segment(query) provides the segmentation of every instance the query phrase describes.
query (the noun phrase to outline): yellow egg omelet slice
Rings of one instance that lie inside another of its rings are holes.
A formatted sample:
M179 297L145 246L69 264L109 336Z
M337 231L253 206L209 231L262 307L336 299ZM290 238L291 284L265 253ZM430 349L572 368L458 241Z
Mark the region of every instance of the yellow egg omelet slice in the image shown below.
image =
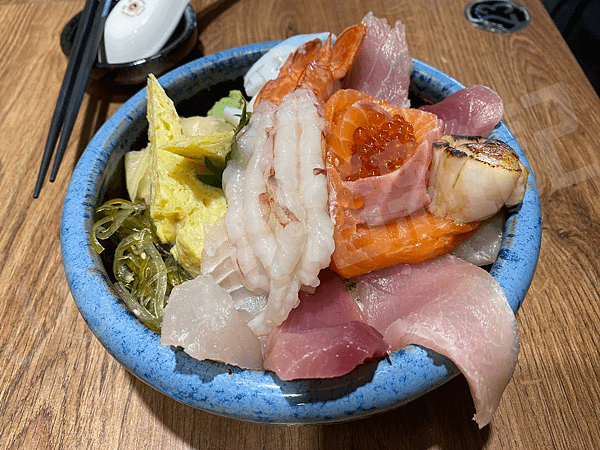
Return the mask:
M233 126L224 119L207 115L206 117L194 117L182 119L182 125L188 125L183 127L183 137L163 144L160 148L185 157L204 161L204 158L209 158L214 165L220 167L224 167L226 163L226 159L227 155L231 150L235 134Z
M202 183L198 178L199 163L197 159L188 158L164 149L170 142L182 140L183 136L181 122L173 102L166 94L154 76L150 75L148 79L147 91L148 105L147 116L149 124L149 144L147 149L150 153L150 182L151 186L150 203L150 213L155 224L158 236L162 242L173 245L172 252L182 266L196 276L199 272L204 239L203 229L205 223L212 224L226 212L227 204L225 195L221 189Z

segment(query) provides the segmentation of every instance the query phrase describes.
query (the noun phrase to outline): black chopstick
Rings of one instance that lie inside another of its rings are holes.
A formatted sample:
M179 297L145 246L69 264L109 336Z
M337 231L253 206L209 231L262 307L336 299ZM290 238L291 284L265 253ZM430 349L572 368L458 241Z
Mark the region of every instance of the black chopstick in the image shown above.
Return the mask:
M80 107L91 70L95 61L103 34L105 21L110 11L111 0L87 0L85 5L74 40L74 46L69 56L69 60L53 116L33 196L37 198L40 192L56 146L56 142L60 139L51 174L50 181L54 181L65 151Z
M85 47L85 38L89 33L94 15L95 8L97 4L96 0L87 0L81 15L69 57L68 63L55 107L44 151L40 169L33 196L34 198L38 197L58 140L63 123L66 111L66 105L68 94L72 89L75 81L78 67L78 62L81 60L83 51Z

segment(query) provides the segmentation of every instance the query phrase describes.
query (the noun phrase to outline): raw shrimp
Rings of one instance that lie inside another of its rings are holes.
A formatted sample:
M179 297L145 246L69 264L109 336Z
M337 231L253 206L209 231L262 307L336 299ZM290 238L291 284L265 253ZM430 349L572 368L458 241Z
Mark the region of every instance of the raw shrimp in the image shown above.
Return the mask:
M366 32L366 25L358 24L343 31L332 46L330 34L322 45L319 38L305 43L290 55L282 67L276 79L268 81L258 94L254 102L255 106L264 101L268 101L280 105L285 95L299 88L306 88L312 90L320 102L325 102L333 92L335 87L335 82L344 77L351 67L360 48Z
M333 222L328 213L328 196L325 163L324 135L326 124L321 106L314 93L307 89L297 89L285 97L279 107L269 102L259 104L254 111L251 123L240 135L237 148L224 173L223 182L228 201L228 209L220 238L214 233L215 248L222 248L223 254L219 257L219 250L202 256L203 272L209 274L218 267L228 280L236 280L236 270L243 276L245 287L255 292L268 292L266 307L249 324L256 334L263 335L284 321L288 314L297 304L299 289L313 290L319 283L318 275L320 270L328 266L334 249ZM209 241L207 248L214 248Z
M334 248L333 233L333 223L328 214L327 184L324 157L324 140L323 135L326 125L321 107L311 90L299 89L285 97L275 114L277 123L269 134L271 138L262 149L263 156L257 155L261 149L255 148L253 158L266 163L254 165L251 159L246 172L245 192L248 209L247 219L260 208L253 221L246 220L245 228L253 249L259 257L269 275L270 281L269 297L266 308L261 315L249 323L256 333L265 334L273 327L281 324L291 309L298 304L298 291L304 286L315 288L319 283L318 275L320 270L328 266ZM259 171L262 175L262 182L255 177ZM265 246L270 246L269 252L264 250ZM263 239L253 239L254 235Z
M229 285L236 285L240 279L242 284L252 292L266 293L269 289L269 281L266 273L257 256L252 250L243 226L239 226L245 222L244 186L245 172L253 153L253 149L264 147L268 139L268 131L274 127L274 114L276 107L269 103L265 103L254 111L252 120L239 137L238 144L232 152L231 158L224 171L222 181L228 204L228 209L222 224L218 223L206 232L205 249L202 254L201 265L202 274L213 275L222 286Z
M281 68L291 54L302 45L317 38L325 41L330 33L315 33L313 34L306 34L298 35L285 39L267 52L255 63L252 66L244 76L244 89L247 95L253 98L257 95L267 82L276 78L279 74ZM252 100L251 105L255 104Z

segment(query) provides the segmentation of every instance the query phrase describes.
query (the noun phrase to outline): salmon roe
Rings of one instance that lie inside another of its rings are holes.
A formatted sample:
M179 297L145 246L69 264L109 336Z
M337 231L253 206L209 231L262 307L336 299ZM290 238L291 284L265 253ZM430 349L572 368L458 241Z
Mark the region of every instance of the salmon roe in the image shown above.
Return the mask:
M413 155L416 149L416 145L404 145L415 143L414 131L412 125L400 115L395 115L391 121L375 117L368 126L355 128L353 135L353 164L355 171L343 179L347 181L354 181L360 178L383 175L399 168ZM393 143L397 145L387 145Z

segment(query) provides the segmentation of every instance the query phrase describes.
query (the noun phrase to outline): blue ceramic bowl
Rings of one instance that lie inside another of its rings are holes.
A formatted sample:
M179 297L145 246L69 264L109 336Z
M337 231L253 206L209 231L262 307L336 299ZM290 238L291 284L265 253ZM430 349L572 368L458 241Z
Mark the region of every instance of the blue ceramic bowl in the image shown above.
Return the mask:
M143 147L147 132L145 91L141 91L124 104L98 131L83 154L73 174L65 199L62 219L61 240L65 270L74 299L84 319L108 352L137 377L172 398L209 412L246 421L283 424L326 423L358 418L397 407L441 385L458 373L456 366L446 358L418 346L409 346L393 353L389 358L364 364L346 376L324 380L281 381L272 373L245 370L219 363L194 360L183 352L170 347L161 347L159 335L147 328L128 312L117 296L100 258L90 246L89 236L94 217L94 209L108 196L123 189L122 158L126 151ZM538 258L541 236L540 206L534 180L531 174L522 206L509 212L501 252L491 271L502 286L514 311L518 309L531 282ZM205 98L224 93L223 85L242 76L259 57L276 43L270 42L235 48L199 59L169 73L158 80L179 108L200 108ZM458 81L416 60L411 87L418 95L435 102L463 87ZM527 160L511 132L502 122L491 135L506 142L516 150L524 164L528 166Z

